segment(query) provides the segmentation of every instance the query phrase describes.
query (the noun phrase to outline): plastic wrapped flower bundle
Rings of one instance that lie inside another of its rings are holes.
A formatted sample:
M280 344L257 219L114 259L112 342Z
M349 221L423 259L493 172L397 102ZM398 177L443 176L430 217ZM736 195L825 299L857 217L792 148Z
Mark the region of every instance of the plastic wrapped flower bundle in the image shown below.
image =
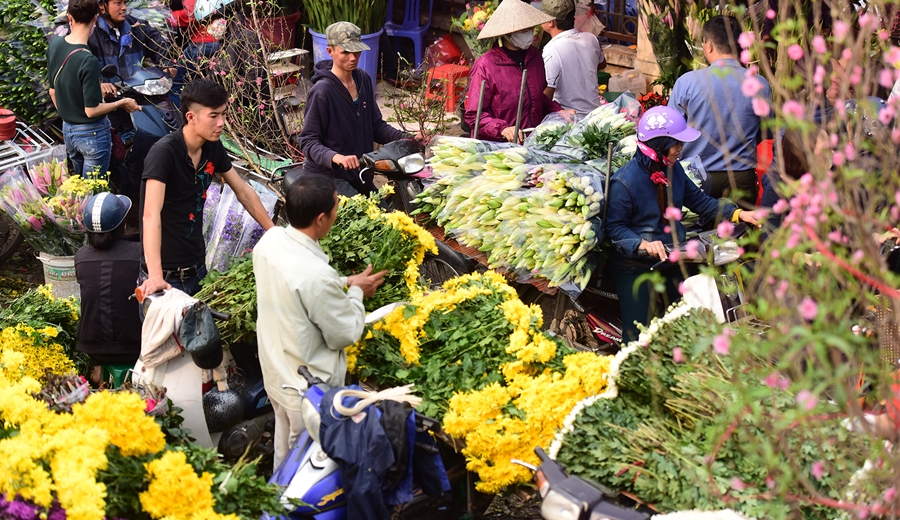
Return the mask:
M100 179L95 173L85 178L79 177L69 177L55 185L62 177L51 179L48 185L39 180L39 184L33 185L20 167L6 171L0 179L0 206L13 220L31 246L39 252L59 256L72 256L85 242L85 231L82 215L87 200L95 194L108 189L107 181ZM43 198L36 185L42 186L48 196Z
M59 186L69 177L66 162L66 154L64 145L52 148L50 154L32 162L27 163L27 172L32 182L39 193L43 196L54 196Z
M479 491L494 493L510 485L527 482L531 477L529 471L516 469L510 462L511 458L535 461L534 446L548 446L571 406L583 398L604 391L610 358L589 353L575 353L541 330L543 320L540 307L524 305L501 275L489 271L455 278L445 283L442 290L416 296L407 304L397 308L370 328L364 340L348 350L348 366L361 377L382 386L398 386L412 383L423 400L418 412L441 419L446 433L465 441L469 469L479 474Z
M481 4L472 3L466 4L466 10L457 18L453 18L451 22L452 27L456 27L463 36L475 59L479 57L489 50L495 42L495 38L480 40L477 39L479 33L498 6L500 2L493 0L488 0Z
M0 206L9 216L21 231L25 239L35 250L53 255L63 256L66 252L62 243L59 239L59 233L55 225L46 215L49 211L39 193L29 180L20 167L16 167L5 172L0 177Z
M237 198L230 186L213 188L212 184L207 192L208 197L203 207L204 223L203 232L207 242L207 251L206 264L209 269L221 272L226 271L234 260L253 248L263 234L263 229L249 214ZM277 195L258 183L251 182L269 216L274 215L274 208L278 200ZM214 216L214 222L206 222L206 216Z

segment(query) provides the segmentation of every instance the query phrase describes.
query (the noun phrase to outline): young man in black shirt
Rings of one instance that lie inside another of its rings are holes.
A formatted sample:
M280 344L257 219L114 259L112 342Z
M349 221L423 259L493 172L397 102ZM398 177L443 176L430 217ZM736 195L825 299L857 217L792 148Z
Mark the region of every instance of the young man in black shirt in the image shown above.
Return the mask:
M207 190L215 174L219 175L233 190L237 198L255 220L266 230L274 225L254 190L242 180L234 169L219 138L224 127L228 95L224 88L210 79L200 79L187 84L181 94L181 108L185 123L181 130L163 137L152 147L145 158L142 187L142 238L147 278L140 288L145 296L174 286L193 296L199 289L199 282L206 274L205 258L206 254L203 233L203 208Z

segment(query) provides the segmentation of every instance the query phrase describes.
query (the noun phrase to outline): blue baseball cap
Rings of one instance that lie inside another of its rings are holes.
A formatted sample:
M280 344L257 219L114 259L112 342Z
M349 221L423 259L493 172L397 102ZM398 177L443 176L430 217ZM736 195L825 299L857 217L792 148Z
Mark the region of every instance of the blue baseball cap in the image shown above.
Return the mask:
M84 210L84 224L87 231L94 233L105 233L113 231L122 223L126 216L132 205L132 201L127 196L121 195L117 195L107 192L103 192L95 195L88 200Z

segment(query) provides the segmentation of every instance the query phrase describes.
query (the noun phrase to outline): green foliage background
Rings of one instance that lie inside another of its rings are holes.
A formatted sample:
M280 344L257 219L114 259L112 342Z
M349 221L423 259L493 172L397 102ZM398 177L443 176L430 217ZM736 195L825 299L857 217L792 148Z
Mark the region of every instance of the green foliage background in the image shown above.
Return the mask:
M0 106L13 110L20 119L39 124L54 115L55 111L50 100L47 84L46 56L48 43L42 30L28 23L39 18L42 14L35 4L37 3L47 12L56 12L53 0L0 0L0 85L4 85L0 92Z

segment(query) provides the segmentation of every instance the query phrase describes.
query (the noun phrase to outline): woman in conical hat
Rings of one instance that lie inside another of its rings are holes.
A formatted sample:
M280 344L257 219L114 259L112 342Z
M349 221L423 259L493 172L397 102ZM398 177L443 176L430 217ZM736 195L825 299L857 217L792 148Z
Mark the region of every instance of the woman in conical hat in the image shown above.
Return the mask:
M485 79L483 106L477 134L478 139L497 141L521 142L523 138L521 131L518 140L514 135L523 68L528 70L520 128L536 127L548 113L562 110L561 106L542 94L547 85L543 60L540 51L532 45L534 38L534 27L554 19L521 0L503 0L479 34L479 39L499 37L498 44L474 62L469 78L469 90L466 102L465 120L472 127L472 137L476 132L474 126L481 83Z

